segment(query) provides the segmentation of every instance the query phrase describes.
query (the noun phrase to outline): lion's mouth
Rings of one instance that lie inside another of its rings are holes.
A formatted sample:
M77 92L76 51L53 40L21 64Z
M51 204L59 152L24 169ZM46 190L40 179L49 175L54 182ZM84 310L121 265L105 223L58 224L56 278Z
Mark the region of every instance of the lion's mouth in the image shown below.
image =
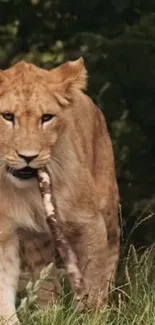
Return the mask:
M16 170L18 169L14 169L10 167L7 167L7 171L15 177L16 177L20 179L28 179L32 178L37 177L37 169L31 168L32 167L27 167L20 169Z

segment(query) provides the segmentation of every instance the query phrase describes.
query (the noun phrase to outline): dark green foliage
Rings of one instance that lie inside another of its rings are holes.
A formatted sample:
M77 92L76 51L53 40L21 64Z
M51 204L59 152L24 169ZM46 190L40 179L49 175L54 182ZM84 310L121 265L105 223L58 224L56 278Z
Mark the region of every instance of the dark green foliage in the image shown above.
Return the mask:
M68 59L72 60L82 55L89 71L89 87L88 92L104 112L106 117L113 141L115 152L117 172L123 208L123 216L125 228L127 235L137 218L141 219L151 214L151 218L146 221L138 228L139 236L138 243L149 243L154 240L155 218L153 213L155 208L155 80L155 0L149 0L50 0L0 0L0 68L6 68L22 58L46 68L50 68Z

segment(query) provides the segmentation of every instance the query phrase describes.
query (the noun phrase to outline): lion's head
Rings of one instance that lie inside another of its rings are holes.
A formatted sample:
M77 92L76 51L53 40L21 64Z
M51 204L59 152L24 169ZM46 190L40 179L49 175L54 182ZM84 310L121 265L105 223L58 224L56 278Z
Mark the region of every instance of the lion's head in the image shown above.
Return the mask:
M37 168L46 165L52 153L52 149L66 125L65 113L66 109L72 109L72 94L78 89L84 89L86 85L86 71L83 64L83 58L73 62L68 62L55 69L48 71L39 68L34 65L21 62L6 70L0 72L0 167L4 168L10 173L19 178L29 178L34 176Z

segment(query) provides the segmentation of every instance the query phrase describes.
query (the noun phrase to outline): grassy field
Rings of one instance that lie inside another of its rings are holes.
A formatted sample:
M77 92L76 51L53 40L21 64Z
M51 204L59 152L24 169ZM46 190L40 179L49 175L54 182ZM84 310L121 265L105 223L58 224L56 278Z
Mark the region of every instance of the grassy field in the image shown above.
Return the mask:
M99 311L82 314L78 313L74 307L73 298L64 295L56 304L48 308L44 311L36 310L32 313L28 312L28 304L25 300L19 314L23 325L76 325L141 325L139 324L151 325L155 325L155 247L153 246L142 252L136 252L133 246L130 247L127 257L121 261L118 269L117 282L116 287L112 289L109 299L109 303L101 308ZM33 294L30 289L30 294L33 298Z

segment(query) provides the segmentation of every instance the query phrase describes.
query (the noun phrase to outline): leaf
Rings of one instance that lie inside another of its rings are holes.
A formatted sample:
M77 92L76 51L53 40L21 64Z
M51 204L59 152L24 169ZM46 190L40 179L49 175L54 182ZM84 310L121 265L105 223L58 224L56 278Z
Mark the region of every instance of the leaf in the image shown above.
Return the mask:
M115 10L119 13L120 13L129 7L130 3L130 0L111 0L111 4L115 7Z

